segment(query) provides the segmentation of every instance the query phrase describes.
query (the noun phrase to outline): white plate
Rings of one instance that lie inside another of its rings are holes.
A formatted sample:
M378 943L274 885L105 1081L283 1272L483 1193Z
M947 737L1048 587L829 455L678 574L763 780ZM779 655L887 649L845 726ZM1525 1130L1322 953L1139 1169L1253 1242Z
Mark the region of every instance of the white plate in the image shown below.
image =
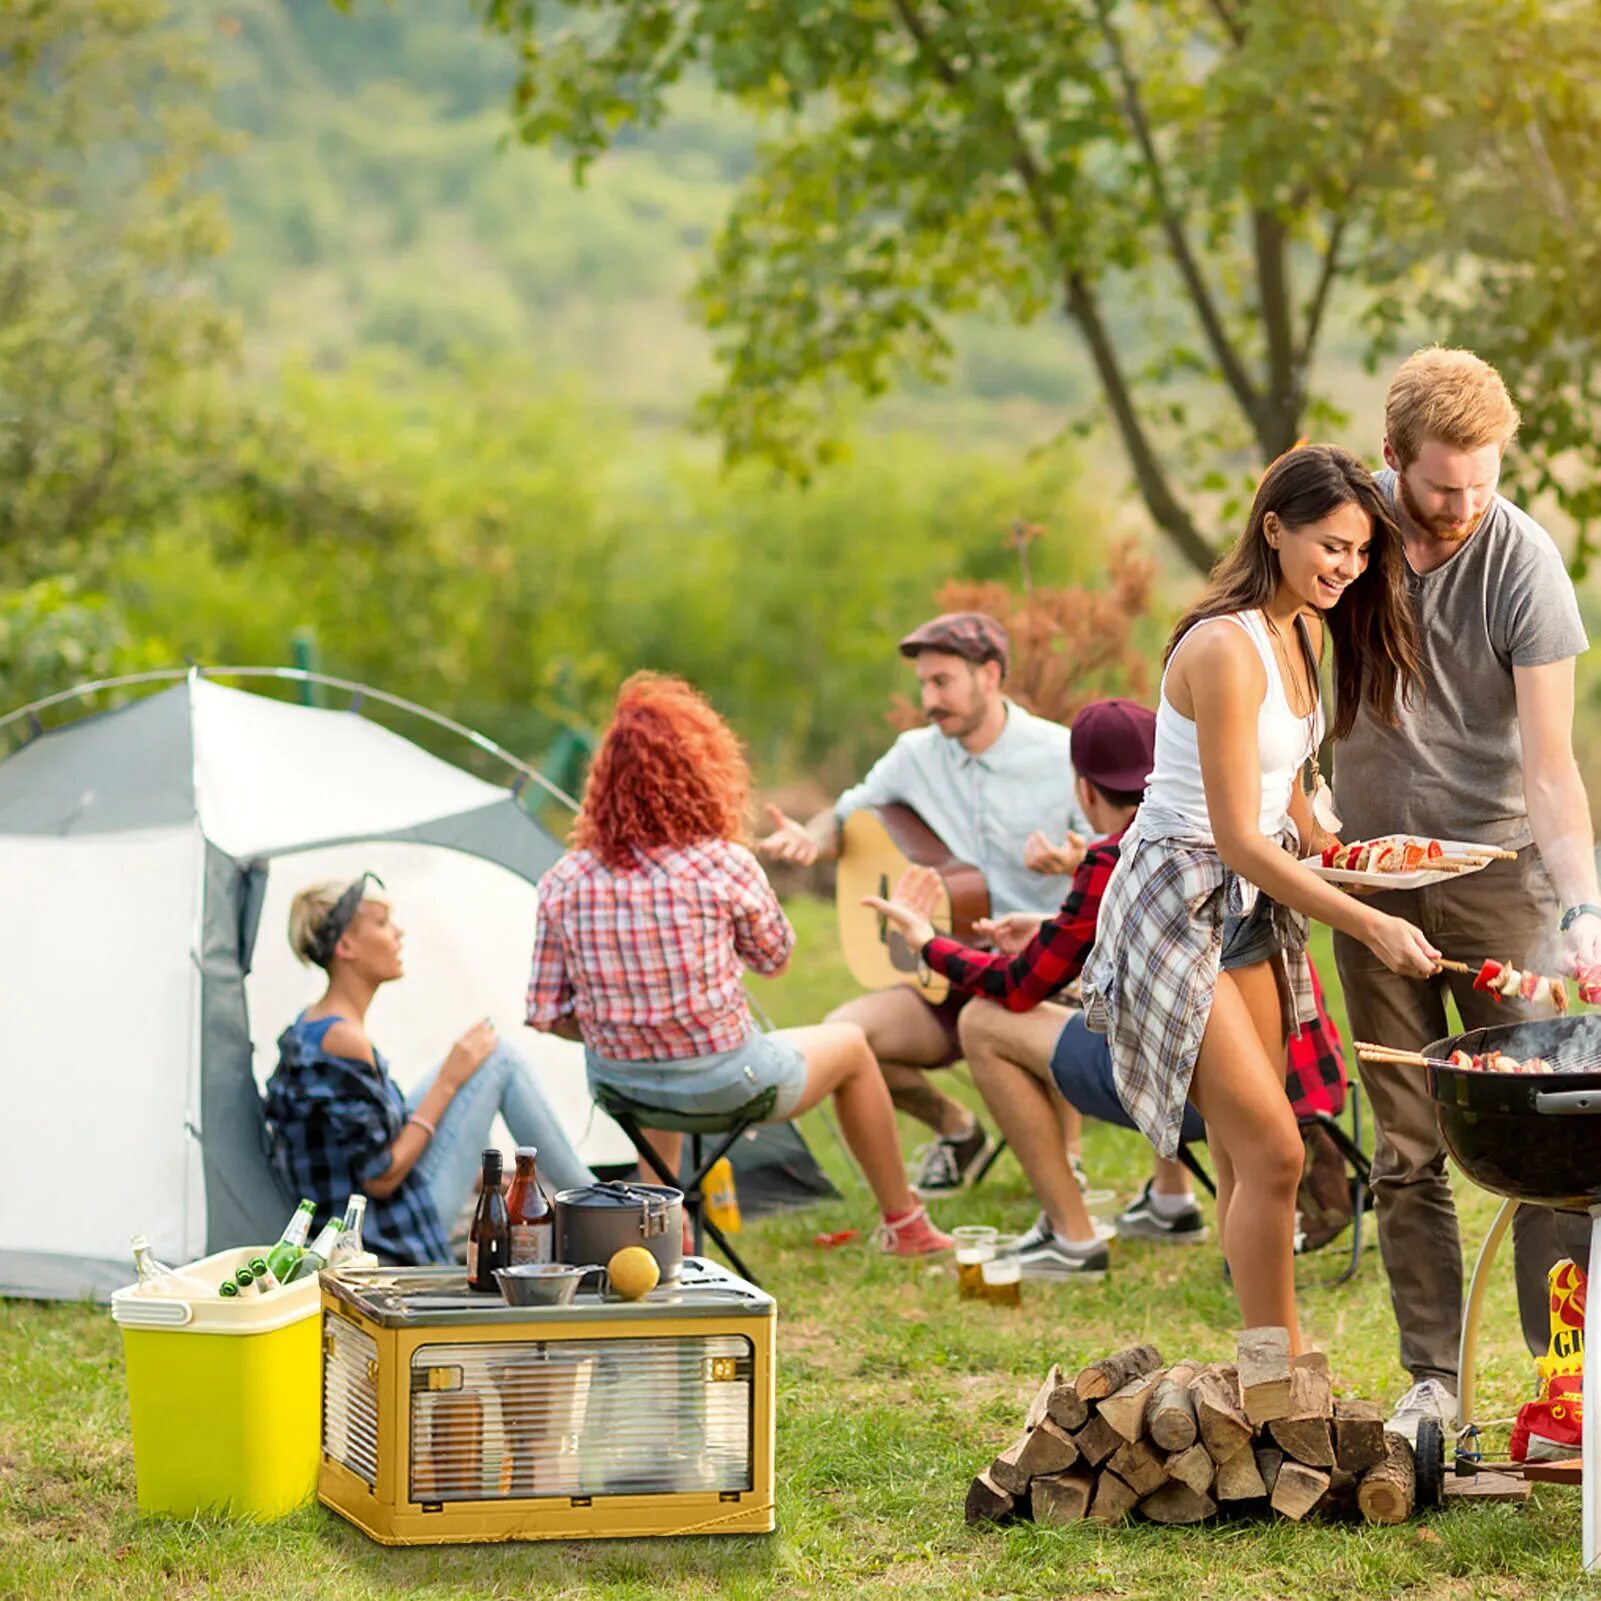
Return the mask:
M1377 872L1325 867L1316 859L1307 859L1303 864L1325 881L1347 888L1358 887L1376 889L1413 889L1464 877L1484 866L1483 862L1471 867L1448 870L1422 868L1408 872ZM1448 854L1499 848L1472 842L1441 839L1440 844ZM1430 836L1394 834L1374 837L1378 840L1427 844Z

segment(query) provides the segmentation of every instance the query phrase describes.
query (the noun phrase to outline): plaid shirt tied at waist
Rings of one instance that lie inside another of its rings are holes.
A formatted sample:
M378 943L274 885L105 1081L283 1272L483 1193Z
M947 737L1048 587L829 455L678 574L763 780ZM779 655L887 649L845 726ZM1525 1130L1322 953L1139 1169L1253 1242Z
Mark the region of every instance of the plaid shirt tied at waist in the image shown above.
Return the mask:
M1191 836L1141 833L1144 816L1139 814L1122 841L1121 857L1101 905L1098 935L1082 980L1088 1026L1108 1035L1116 1093L1133 1120L1164 1158L1176 1155L1184 1107L1218 979L1225 916L1246 916L1255 904L1257 888L1226 867L1212 841ZM1307 917L1275 902L1274 916L1295 1014L1291 1029L1318 1016L1306 953ZM1278 842L1293 854L1297 837L1289 830Z

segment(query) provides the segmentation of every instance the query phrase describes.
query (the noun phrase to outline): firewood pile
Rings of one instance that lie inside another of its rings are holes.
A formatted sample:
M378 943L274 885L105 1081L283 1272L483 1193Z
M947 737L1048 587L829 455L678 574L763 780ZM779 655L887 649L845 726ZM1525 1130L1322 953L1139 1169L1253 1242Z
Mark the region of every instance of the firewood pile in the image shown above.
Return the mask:
M1167 1367L1154 1347L1138 1345L1086 1366L1073 1380L1054 1365L1028 1408L1023 1434L972 1481L965 1506L968 1524L1031 1519L1038 1523L1119 1522L1133 1513L1162 1524L1195 1524L1221 1513L1267 1512L1298 1521L1312 1514L1397 1524L1412 1515L1416 1497L1412 1449L1402 1437L1385 1431L1380 1408L1368 1401L1333 1397L1326 1358L1315 1351L1291 1358L1287 1330L1269 1327L1240 1331L1235 1363L1203 1365L1184 1360Z

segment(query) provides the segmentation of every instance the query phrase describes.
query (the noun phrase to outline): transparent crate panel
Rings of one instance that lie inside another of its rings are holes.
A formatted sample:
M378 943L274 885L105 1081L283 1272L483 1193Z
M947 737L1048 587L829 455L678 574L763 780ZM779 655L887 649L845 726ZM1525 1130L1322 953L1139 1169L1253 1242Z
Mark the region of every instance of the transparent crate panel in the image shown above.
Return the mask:
M753 1350L750 1340L736 1335L689 1337L441 1344L418 1348L411 1366L411 1500L420 1502L749 1490L752 1485L751 1461Z
M376 1371L378 1347L369 1336L350 1321L330 1313L324 1323L323 1404L323 1450L372 1487L376 1486L378 1446Z

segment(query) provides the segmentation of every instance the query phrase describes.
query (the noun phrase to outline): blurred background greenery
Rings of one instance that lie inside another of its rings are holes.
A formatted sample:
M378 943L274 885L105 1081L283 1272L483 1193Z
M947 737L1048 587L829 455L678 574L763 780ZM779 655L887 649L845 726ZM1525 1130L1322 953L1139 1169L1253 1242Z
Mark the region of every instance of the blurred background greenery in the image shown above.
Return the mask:
M66 0L7 9L0 58L0 682L6 709L91 677L183 662L290 663L297 634L315 639L320 666L446 711L538 763L568 731L595 727L620 676L641 665L682 672L705 688L750 742L761 781L842 783L885 745L890 694L906 684L890 642L931 608L944 582L1017 581L1014 520L1044 527L1028 556L1037 585L1104 584L1110 548L1132 536L1158 564L1147 647L1195 581L1136 496L1115 438L1098 424L1096 378L1064 319L1021 320L979 305L952 317L947 381L906 374L870 409L847 398L838 459L803 488L756 459L729 469L697 420L697 399L718 382L713 343L690 293L761 153L759 113L693 70L671 88L671 114L652 127L621 120L579 185L561 154L517 141L510 114L520 58L483 15L517 8L410 0L337 9L321 0ZM1383 381L1363 364L1371 342L1336 294L1318 359L1318 423L1372 457ZM1106 309L1123 339L1154 313L1132 283ZM1584 731L1601 733L1601 711L1585 674Z

